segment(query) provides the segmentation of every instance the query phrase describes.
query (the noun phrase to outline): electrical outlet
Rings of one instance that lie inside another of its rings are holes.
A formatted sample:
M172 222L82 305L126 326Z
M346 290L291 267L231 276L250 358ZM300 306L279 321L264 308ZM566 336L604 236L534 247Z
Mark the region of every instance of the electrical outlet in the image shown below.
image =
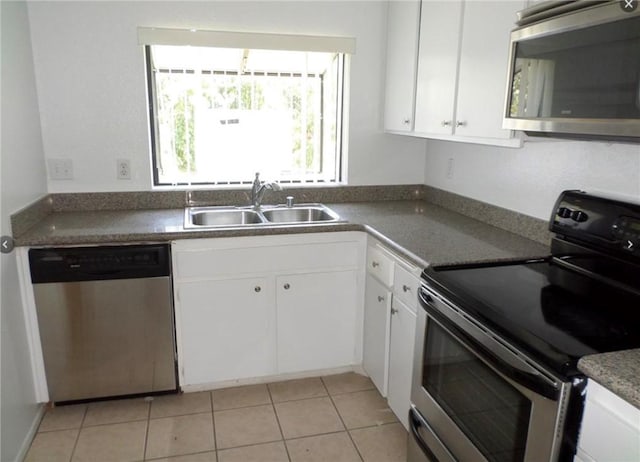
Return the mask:
M47 160L49 175L50 179L55 180L69 180L73 179L73 164L71 159L59 159L49 158Z
M127 180L131 179L131 175L130 162L128 159L117 159L117 178L123 180Z
M450 180L453 179L454 173L454 159L452 158L448 158L447 163L446 174L446 178Z

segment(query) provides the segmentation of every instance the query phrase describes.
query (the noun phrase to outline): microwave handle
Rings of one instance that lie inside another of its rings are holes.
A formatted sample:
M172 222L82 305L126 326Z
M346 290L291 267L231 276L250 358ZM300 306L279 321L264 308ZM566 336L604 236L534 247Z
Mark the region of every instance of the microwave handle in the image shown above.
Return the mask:
M556 381L539 371L526 361L515 355L510 347L493 335L487 333L486 329L476 326L474 321L454 308L432 289L423 285L419 291L419 300L424 309L432 310L448 320L447 324L452 323L461 331L467 333L474 341L483 346L482 350L474 351L477 355L481 356L504 374L527 388L531 388L540 394L554 400L558 397L560 386ZM428 315L433 317L432 312Z

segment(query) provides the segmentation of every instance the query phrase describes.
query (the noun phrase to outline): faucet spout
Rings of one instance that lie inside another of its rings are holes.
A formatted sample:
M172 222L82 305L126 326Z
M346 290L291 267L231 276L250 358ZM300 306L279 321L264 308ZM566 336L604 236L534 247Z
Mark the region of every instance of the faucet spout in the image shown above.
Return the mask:
M251 191L251 202L254 208L258 209L261 205L266 190L282 191L282 188L280 184L276 182L264 182L260 181L259 176L259 172L256 172Z

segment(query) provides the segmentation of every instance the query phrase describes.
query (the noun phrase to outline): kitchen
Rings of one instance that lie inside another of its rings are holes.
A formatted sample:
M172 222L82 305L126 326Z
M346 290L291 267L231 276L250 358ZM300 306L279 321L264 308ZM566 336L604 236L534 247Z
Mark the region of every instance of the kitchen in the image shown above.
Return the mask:
M353 186L376 185L427 185L546 221L558 194L565 189L600 190L638 198L640 194L640 152L636 144L601 141L580 141L528 138L520 149L384 134L383 125L387 2L208 2L200 3L136 2L2 3L3 62L2 235L10 235L9 215L48 194L129 191L148 191L152 190L142 58L135 33L138 26L153 26L222 29L356 37L357 49L352 61L349 129L348 184ZM2 460L15 460L40 409L31 391L31 367L27 349L20 294L10 288L18 287L15 254L2 255ZM47 158L65 158L73 160L73 180L47 180L46 165ZM116 159L130 158L132 179L116 179Z

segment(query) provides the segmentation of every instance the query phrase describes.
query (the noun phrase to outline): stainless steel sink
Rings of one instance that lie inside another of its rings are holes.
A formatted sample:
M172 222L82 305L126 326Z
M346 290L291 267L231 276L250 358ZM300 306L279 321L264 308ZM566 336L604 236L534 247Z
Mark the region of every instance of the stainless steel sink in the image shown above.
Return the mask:
M185 216L185 228L200 227L229 227L251 225L264 223L265 221L261 214L255 211L249 209L208 207L194 207L186 209Z
M321 204L300 204L290 207L283 205L263 206L256 210L249 207L221 207L217 206L203 207L189 207L185 209L184 227L188 229L234 227L262 226L290 224L315 224L340 221L340 217L332 210Z
M312 206L298 206L279 208L266 209L262 212L267 221L274 223L307 223L320 222L335 221L339 220L339 216L334 212L326 207L321 205L314 205Z

